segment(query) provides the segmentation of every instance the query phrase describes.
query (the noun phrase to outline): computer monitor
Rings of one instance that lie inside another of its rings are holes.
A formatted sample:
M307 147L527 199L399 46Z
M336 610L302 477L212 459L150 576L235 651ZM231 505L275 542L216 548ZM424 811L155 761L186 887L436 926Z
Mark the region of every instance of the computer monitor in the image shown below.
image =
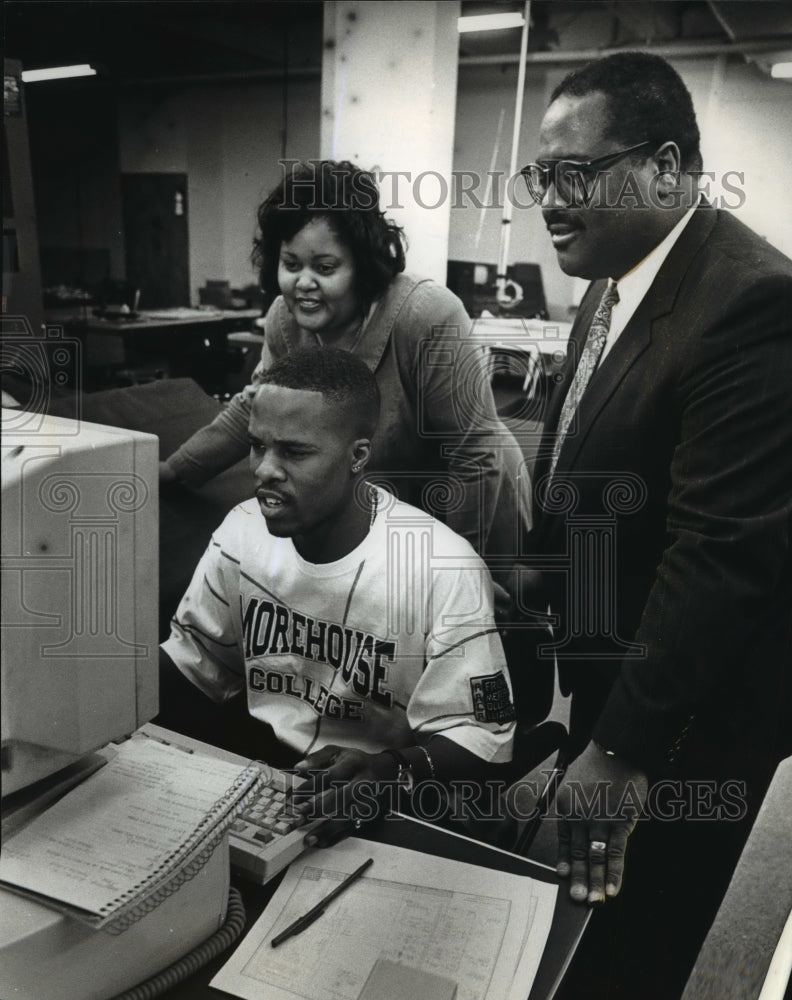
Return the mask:
M506 275L511 285L511 293L501 302L497 296L497 265L493 263L479 263L455 260L448 260L446 286L461 299L469 315L476 319L486 312L497 317L548 318L540 264L517 262L507 267Z
M158 713L158 437L28 410L2 410L2 758L3 836L25 836L25 827L58 796L102 764L114 751L93 752L132 733ZM139 912L122 934L98 930L36 898L29 898L0 885L0 995L27 1000L55 997L71 1000L108 1000L151 978L195 949L224 922L228 895L228 851L223 843L174 893ZM186 967L195 969L207 952L194 952ZM48 390L42 382L39 404L46 411ZM151 996L151 982L139 994ZM177 982L177 970L166 974Z
M76 762L94 750L128 734L156 715L158 706L158 439L153 435L19 410L2 410L2 791L5 802L12 795Z

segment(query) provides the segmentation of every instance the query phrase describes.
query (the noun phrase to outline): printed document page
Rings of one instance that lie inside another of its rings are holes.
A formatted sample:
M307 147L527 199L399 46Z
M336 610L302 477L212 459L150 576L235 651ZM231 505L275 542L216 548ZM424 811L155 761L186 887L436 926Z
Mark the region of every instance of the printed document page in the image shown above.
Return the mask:
M210 984L247 1000L357 1000L377 960L384 959L456 981L456 1000L523 1000L528 995L548 936L555 907L557 887L532 879L359 839L349 839L329 849L309 852L292 864L274 898L233 956ZM332 902L322 916L306 929L272 949L271 939L322 899L370 856L374 862L361 877Z
M134 737L122 745L114 759L4 843L0 864L0 881L91 913L104 914L151 882L190 838L240 779L243 767L173 748L143 737Z

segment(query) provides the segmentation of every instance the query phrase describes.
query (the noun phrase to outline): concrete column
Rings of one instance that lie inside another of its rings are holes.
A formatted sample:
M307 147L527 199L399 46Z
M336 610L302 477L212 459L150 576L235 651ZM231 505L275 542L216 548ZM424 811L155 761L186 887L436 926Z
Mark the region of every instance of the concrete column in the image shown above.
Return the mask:
M337 0L325 3L322 97L321 158L347 159L379 174L382 208L404 228L409 242L407 269L445 284L451 199L454 194L451 175L455 119L458 51L459 0L400 0L396 2L347 2Z

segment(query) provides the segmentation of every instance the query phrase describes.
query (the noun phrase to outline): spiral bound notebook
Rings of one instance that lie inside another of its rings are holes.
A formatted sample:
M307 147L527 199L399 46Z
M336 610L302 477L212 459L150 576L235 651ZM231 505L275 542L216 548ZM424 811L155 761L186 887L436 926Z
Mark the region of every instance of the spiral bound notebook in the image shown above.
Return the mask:
M98 928L117 933L147 913L199 871L211 855L230 823L260 782L260 769L201 756L138 734L119 747L116 755L103 767L4 843L0 861L0 883Z

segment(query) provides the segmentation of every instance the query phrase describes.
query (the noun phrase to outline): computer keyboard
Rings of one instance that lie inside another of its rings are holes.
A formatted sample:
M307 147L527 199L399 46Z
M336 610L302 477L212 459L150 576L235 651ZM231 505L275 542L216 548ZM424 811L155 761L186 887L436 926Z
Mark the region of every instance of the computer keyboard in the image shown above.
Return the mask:
M229 829L230 859L232 868L246 879L257 884L265 884L303 852L305 835L322 821L305 822L303 818L282 813L289 791L304 782L292 774L149 723L139 730L150 737L191 752L213 757L242 765L253 764L261 770L264 782L255 798L251 799Z
M247 879L263 885L303 852L305 834L320 822L306 823L303 817L282 815L288 792L303 783L290 774L264 765L266 783L257 796L232 825L229 832L231 865Z

